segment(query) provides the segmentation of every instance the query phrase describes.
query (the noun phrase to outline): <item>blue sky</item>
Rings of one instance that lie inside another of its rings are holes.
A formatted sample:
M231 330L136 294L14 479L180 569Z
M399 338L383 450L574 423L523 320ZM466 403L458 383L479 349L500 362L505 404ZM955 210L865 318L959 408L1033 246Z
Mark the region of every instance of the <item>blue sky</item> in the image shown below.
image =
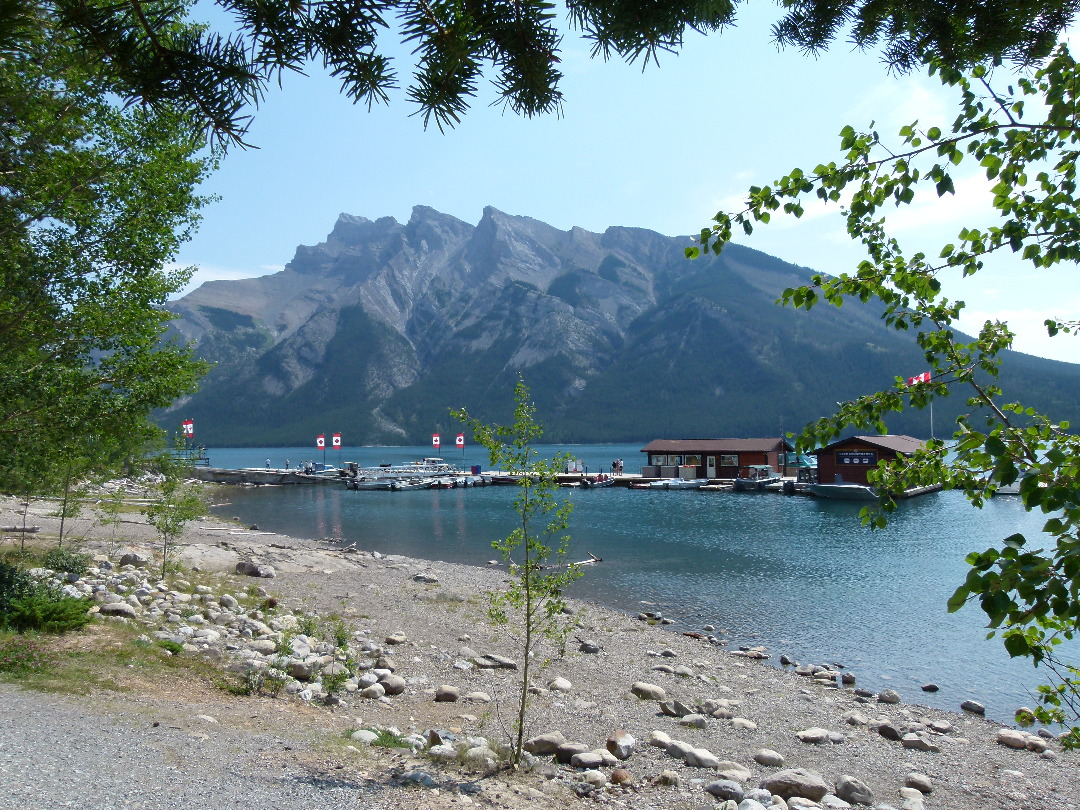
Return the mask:
M737 210L748 186L767 183L797 166L806 169L839 157L839 131L846 122L863 129L873 121L883 136L912 121L946 127L955 116L950 96L928 76L890 76L875 53L857 53L843 41L818 58L777 49L768 32L775 8L756 2L741 11L738 26L712 37L690 36L683 50L647 67L589 58L588 43L569 30L563 42L564 116L523 119L490 104L495 93L483 85L472 109L454 130L425 129L400 90L388 106L356 106L338 92L338 82L313 68L308 76L286 75L282 90L272 89L256 116L248 137L259 149L232 150L203 190L222 198L206 208L198 235L182 249L178 264L199 266L194 284L211 279L252 277L282 270L299 246L323 242L340 213L405 221L418 203L476 224L488 204L509 214L529 216L564 230L576 226L598 233L613 225L643 227L673 236L698 232L718 210ZM947 293L967 301L975 324L987 317L1005 317L1018 334L1017 350L1071 362L1080 362L1080 341L1072 336L1044 337L1044 317L1080 318L1080 287L1073 267L1042 272L1008 259L961 283L945 280ZM838 211L811 208L801 221L777 220L738 242L792 262L834 274L853 269L863 254L848 240ZM957 196L918 204L891 219L897 237L936 250L964 226L990 223L975 165L961 170ZM411 72L407 49L399 48L398 71L404 85Z

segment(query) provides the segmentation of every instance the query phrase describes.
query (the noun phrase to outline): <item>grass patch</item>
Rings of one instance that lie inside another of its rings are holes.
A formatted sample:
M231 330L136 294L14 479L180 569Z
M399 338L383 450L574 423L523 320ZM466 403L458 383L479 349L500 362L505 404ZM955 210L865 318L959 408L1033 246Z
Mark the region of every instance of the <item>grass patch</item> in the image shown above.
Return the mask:
M12 633L2 633L0 637L0 673L17 677L43 673L47 671L54 665L56 657L47 644L35 635Z

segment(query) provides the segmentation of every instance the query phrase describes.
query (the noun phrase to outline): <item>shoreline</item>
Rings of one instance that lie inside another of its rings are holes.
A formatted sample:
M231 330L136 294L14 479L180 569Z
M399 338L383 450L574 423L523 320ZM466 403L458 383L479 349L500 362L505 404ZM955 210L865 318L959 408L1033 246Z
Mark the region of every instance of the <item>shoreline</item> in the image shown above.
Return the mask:
M611 800L666 810L714 801L704 788L717 779L717 768L696 767L647 740L656 732L693 744L745 769L748 790L778 770L754 759L762 749L780 753L784 769L801 768L820 773L830 785L850 774L870 788L880 806L917 807L907 784L911 772L928 776L934 788L921 799L925 808L1075 808L1080 791L1080 756L1051 744L1047 753L1009 748L998 741L1002 725L973 715L881 700L814 679L589 602L573 600L575 627L566 657L552 656L551 665L537 679L530 727L532 734L555 732L599 749L616 729L625 729L638 743L624 767L632 774L632 788L617 788L608 783L600 794ZM508 631L488 624L481 594L502 584L504 570L329 548L326 543L245 529L215 516L190 524L176 550L184 566L207 573L233 571L238 561L274 566L275 578L252 580L282 601L326 615L337 612L370 638L381 641L399 633L408 641L393 652L409 689L387 703L349 696L346 708L325 712L419 731L454 724L481 728L492 740L502 735L497 716L506 713L514 673L463 668L463 647L515 657L515 640ZM501 806L563 806L581 800L573 788L583 771L558 765L555 774L513 774ZM71 535L88 534L84 546L112 556L125 549L152 553L155 534L139 516L130 516L112 539L111 529L81 517ZM639 681L661 686L669 699L694 707L722 701L727 709L689 725L665 712L660 703L629 695ZM451 684L461 691L494 695L493 704L439 703L433 699L436 685ZM938 751L924 750L886 736L886 729L923 736ZM55 536L54 520L32 505L33 522ZM1 501L3 525L18 524L11 513L15 498ZM571 683L568 692L545 687L556 676ZM681 778L676 786L661 784L663 774L672 770ZM434 772L431 761L418 753L416 764ZM284 712L293 699L274 699ZM586 642L600 651L581 652Z

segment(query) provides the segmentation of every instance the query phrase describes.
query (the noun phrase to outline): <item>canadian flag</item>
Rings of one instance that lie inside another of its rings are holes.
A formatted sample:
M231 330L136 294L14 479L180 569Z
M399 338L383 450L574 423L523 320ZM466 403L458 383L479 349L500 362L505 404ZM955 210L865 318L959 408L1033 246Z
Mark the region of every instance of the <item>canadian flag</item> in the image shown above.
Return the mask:
M187 419L182 422L182 430L183 436L190 438L194 436L193 420Z
M464 448L465 444L465 438L463 433L456 434L455 443L456 447Z
M931 380L931 372L927 371L915 376L908 378L908 384L911 385L924 382L929 383Z
M321 434L316 437L316 447L319 449L325 449L325 436Z
M335 433L332 437L332 447L337 448L341 448L342 444L341 439L341 433Z
M432 447L439 447L441 442L440 441L440 434L432 434Z

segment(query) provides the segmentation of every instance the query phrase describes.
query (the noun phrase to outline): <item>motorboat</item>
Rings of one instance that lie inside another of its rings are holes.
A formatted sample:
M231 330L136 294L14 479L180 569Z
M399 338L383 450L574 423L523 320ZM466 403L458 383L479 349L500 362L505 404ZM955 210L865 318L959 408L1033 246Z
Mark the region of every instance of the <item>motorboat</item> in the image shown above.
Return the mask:
M581 488L601 488L611 486L615 484L615 477L606 473L602 473L592 477L585 477L580 482Z
M782 476L771 465L765 464L751 465L742 468L734 480L734 487L736 491L755 491L764 490L767 485L782 482Z

